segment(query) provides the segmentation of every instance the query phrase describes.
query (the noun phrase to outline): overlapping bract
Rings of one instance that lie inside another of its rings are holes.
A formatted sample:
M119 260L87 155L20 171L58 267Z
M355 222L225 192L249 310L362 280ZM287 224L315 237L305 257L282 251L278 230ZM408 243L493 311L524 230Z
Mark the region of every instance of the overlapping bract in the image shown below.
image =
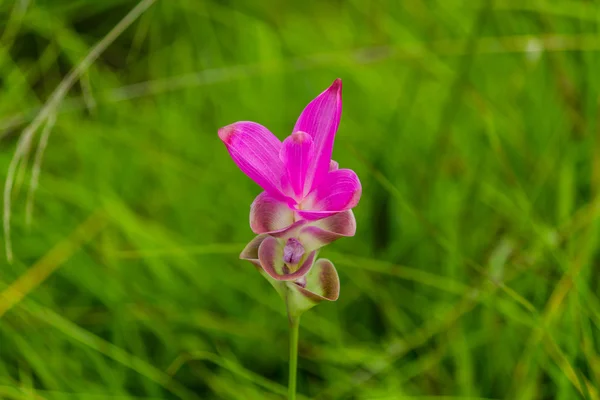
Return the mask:
M251 261L288 301L293 301L299 313L322 300L336 300L339 293L339 280L333 264L327 260L316 260L318 249L338 238L355 235L356 223L351 209L358 204L361 194L361 184L355 172L349 169L339 169L338 164L331 159L334 141L341 117L342 102L341 98L342 86L341 79L336 79L331 86L308 104L299 117L291 134L282 143L266 128L254 122L238 122L219 129L219 136L226 146L233 160L244 173L264 189L252 203L250 213L250 227L258 236L249 243L239 257Z

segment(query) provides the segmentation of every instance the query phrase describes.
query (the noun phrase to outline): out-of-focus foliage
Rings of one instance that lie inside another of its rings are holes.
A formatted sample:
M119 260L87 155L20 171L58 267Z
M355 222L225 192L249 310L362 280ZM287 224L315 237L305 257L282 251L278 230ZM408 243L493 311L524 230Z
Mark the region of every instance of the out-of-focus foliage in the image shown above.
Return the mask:
M363 198L356 210L358 235L326 247L321 255L335 262L342 283L341 298L304 315L300 335L299 388L305 399L421 399L442 396L453 399L598 399L600 386L599 329L600 324L598 215L600 211L600 54L600 7L594 2L454 1L323 1L315 2L158 0L101 54L62 101L44 154L29 227L27 221L27 195L44 126L36 134L29 156L17 171L11 213L14 262L0 261L0 397L10 399L282 399L286 390L287 326L283 304L268 283L237 255L252 237L248 224L249 205L260 189L236 168L215 133L219 127L241 119L261 122L281 138L289 134L302 107L338 77L344 81L344 110L333 156L342 165L356 170L363 183ZM17 139L65 76L138 3L128 0L5 0L0 2L0 172L4 182Z

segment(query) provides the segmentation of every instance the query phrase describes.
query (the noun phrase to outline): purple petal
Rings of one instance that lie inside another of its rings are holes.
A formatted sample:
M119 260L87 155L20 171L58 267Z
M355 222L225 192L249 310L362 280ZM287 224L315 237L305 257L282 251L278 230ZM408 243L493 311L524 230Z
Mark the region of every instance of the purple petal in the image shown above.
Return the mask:
M301 229L298 239L304 246L305 251L314 251L340 238L354 236L356 229L356 221L352 210L347 210L314 222L307 226Z
M312 266L315 258L316 252L311 252L305 259L298 269L293 272L289 270L289 266L285 264L283 260L284 254L283 250L284 246L276 239L272 237L266 237L260 245L258 252L261 267L268 275L277 280L284 281L296 280L306 274Z
M312 137L314 145L314 160L307 171L306 183L310 189L317 187L325 177L329 169L333 149L334 139L340 122L342 106L342 81L338 77L330 87L310 102L302 112L294 128L293 132L306 132Z
M360 182L355 172L349 169L338 169L328 173L322 184L310 193L307 197L307 202L308 206L298 212L302 217L311 220L321 219L352 208L356 206L360 199L362 190Z
M263 192L256 197L251 206L250 213L250 226L253 232L258 234L263 233L267 233L278 232L291 226L294 222L294 213L286 203L272 196L268 192Z
M313 161L313 138L307 133L299 131L294 133L284 140L281 152L281 159L287 171L289 183L297 199L301 200L311 187L305 188L305 180L310 163Z
M284 167L279 155L282 146L280 141L266 128L257 123L241 121L221 128L218 132L219 137L225 144L233 160L244 173L271 195L281 199L285 199L281 186L281 178Z

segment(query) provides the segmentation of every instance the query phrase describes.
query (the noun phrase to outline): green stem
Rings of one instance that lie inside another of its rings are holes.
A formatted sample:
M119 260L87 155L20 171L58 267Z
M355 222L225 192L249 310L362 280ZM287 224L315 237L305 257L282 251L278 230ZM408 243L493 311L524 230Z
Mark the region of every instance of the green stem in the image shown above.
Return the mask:
M299 316L293 316L288 314L289 320L290 329L289 358L289 373L288 396L288 400L295 400L296 398L297 367L298 349L299 325L300 320Z

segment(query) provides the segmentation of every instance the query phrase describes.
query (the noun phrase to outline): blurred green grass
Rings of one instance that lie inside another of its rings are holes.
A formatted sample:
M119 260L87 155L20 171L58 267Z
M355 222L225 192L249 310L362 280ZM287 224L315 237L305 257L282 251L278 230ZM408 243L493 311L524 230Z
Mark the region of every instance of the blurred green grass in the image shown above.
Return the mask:
M260 189L236 168L216 135L217 128L240 119L260 122L283 139L306 103L338 77L344 80L344 110L333 158L358 172L364 193L356 212L358 233L321 251L337 265L342 284L341 299L308 312L301 323L299 388L305 399L597 399L600 382L599 333L600 322L598 216L600 212L600 151L598 115L600 108L600 7L593 2L443 1L338 1L316 2L158 0L110 45L77 82L61 104L44 156L30 225L26 224L27 194L40 133L15 182L11 221L15 262L0 261L0 397L10 399L282 399L286 389L287 327L282 301L254 269L238 260L239 251L252 236L248 223L249 204ZM19 136L65 76L138 3L130 0L10 0L0 2L0 173L4 179Z

